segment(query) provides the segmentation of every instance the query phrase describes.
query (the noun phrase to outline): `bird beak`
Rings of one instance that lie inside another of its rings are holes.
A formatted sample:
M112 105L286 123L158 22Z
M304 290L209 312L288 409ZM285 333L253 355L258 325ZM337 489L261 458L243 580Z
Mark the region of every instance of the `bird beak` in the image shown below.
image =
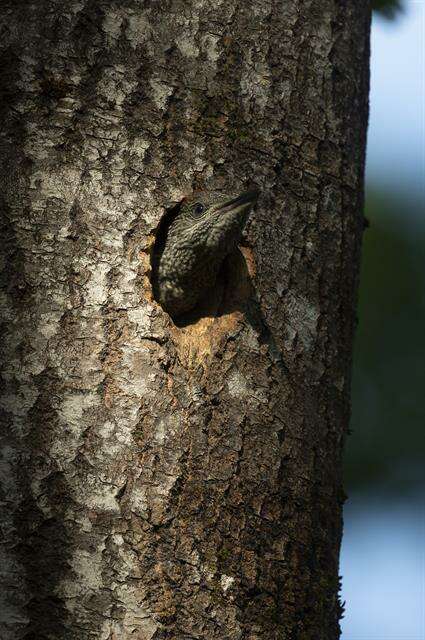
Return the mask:
M235 212L244 211L250 208L257 202L259 195L259 190L251 190L243 193L235 198L225 202L220 206L218 211L221 213Z

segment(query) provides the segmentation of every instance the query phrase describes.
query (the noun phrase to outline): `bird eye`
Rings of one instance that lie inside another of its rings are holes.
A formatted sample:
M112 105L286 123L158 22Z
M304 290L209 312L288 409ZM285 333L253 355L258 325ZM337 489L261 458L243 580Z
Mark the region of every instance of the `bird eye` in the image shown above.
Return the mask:
M200 216L204 213L205 209L205 206L201 203L197 203L193 206L192 211L192 212L195 217L199 217Z

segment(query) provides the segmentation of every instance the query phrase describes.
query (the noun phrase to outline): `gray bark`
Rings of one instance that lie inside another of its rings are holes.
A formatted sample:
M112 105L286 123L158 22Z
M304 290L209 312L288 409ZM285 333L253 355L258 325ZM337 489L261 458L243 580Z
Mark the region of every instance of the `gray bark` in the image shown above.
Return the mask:
M338 558L342 523L341 451L349 415L350 366L361 234L364 152L367 117L369 10L366 0L207 1L191 0L142 1L44 0L32 2L3 0L1 7L1 59L2 309L2 452L1 639L108 639L331 639L339 637ZM151 296L150 259L156 231L164 212L198 187L232 192L255 182L263 193L248 227L244 247L227 261L208 311L184 326L176 326Z

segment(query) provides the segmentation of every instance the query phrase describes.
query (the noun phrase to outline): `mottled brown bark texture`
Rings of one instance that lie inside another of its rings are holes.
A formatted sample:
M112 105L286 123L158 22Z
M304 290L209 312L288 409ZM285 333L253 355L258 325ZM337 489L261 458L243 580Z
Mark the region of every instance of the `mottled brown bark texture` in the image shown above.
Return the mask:
M120 0L1 0L1 82L2 340L1 437L2 451L1 638L43 640L211 640L330 640L339 637L338 560L342 522L341 452L348 421L351 354L361 233L365 134L367 119L369 10L367 1L317 0ZM262 194L248 224L242 248L227 259L207 306L178 327L152 297L151 256L156 231L165 211L198 189L236 193L254 184Z

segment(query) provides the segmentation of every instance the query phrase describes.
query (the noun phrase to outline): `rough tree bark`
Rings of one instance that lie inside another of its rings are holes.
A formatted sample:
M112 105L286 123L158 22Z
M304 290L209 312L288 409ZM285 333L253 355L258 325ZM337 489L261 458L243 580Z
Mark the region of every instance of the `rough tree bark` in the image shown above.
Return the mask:
M3 380L1 405L3 505L1 560L1 639L257 639L330 640L339 636L338 559L342 523L341 452L349 415L350 365L362 219L363 166L367 117L369 2L333 0L162 0L37 0L1 0L1 155L3 266L2 286ZM235 191L253 183L263 191L240 251L227 260L213 296L216 310L178 327L153 299L150 278L152 245L163 213L197 188Z

